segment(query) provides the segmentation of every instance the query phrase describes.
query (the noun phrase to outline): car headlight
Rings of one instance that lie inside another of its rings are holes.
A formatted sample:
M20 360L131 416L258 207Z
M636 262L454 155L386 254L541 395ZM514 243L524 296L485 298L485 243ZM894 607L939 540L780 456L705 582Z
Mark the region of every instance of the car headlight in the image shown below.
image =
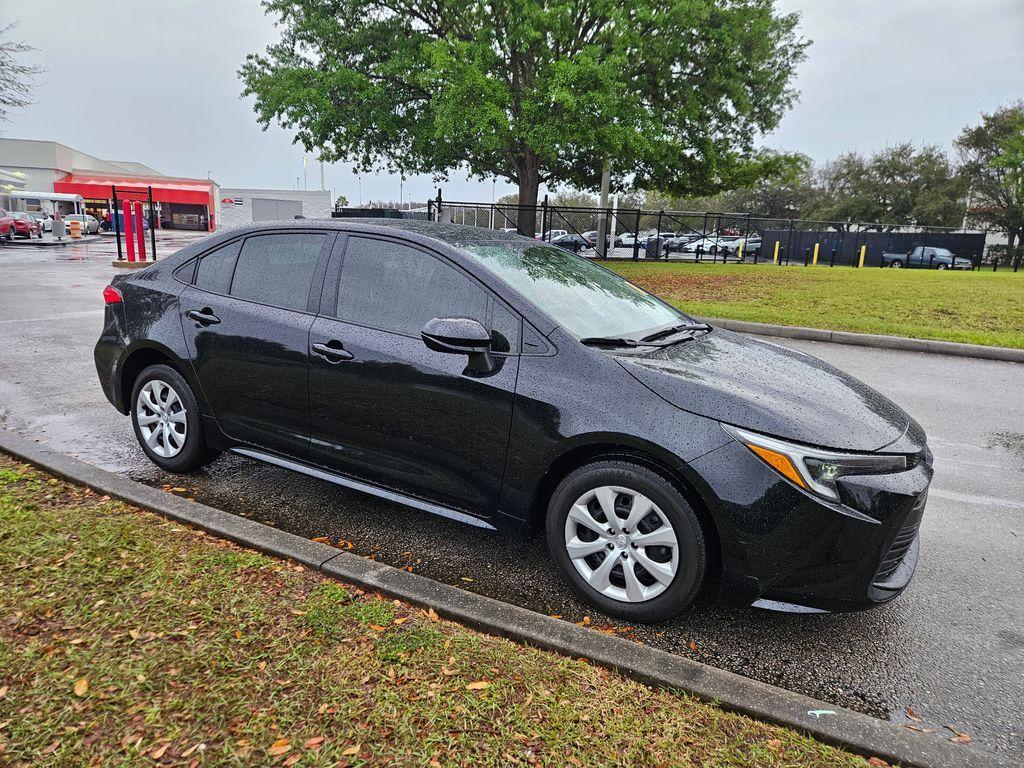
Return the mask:
M832 452L781 440L727 425L723 425L726 431L750 450L773 469L799 487L834 501L839 501L836 480L845 475L882 474L900 471L907 468L907 456L898 454L863 454Z

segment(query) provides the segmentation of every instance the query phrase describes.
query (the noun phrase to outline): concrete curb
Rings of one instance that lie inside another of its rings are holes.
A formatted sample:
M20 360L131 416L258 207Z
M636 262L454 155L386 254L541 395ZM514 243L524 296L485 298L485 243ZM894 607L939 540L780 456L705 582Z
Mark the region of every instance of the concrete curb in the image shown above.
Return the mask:
M433 607L440 615L483 631L576 658L585 658L650 685L677 689L729 710L797 730L820 740L865 756L878 756L888 762L920 768L952 768L969 764L978 768L1009 768L1009 761L978 749L956 745L937 735L925 734L614 636L610 636L372 561L151 487L88 464L0 428L0 450L62 478L270 555L286 558L334 578L419 605Z
M1024 349L1019 349L969 344L953 342L851 332L715 318L699 318L701 320L726 329L745 333L879 348L930 353L1009 362L1024 363Z

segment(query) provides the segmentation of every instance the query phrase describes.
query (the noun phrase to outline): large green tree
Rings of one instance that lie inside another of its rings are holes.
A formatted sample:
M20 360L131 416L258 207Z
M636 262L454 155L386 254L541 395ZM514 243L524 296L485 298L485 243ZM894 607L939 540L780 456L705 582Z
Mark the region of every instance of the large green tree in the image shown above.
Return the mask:
M1024 236L1024 101L1020 101L984 115L979 125L965 128L955 142L961 161L962 173L969 185L970 217L981 224L994 227L1005 233L1008 239L1007 251L1016 266L1021 264L1024 249L1017 246Z
M770 0L464 0L266 0L266 9L277 16L283 37L263 53L249 55L240 71L245 95L254 95L257 118L266 127L274 120L296 132L297 141L329 160L352 160L362 168L383 167L398 173L432 173L439 177L460 166L479 178L501 177L518 184L520 205L535 205L541 183L596 190L604 161L612 160L613 184L661 189L678 194L709 193L751 183L776 169L777 157L754 150L755 138L775 127L796 96L790 84L807 43L797 35L797 15L777 13Z

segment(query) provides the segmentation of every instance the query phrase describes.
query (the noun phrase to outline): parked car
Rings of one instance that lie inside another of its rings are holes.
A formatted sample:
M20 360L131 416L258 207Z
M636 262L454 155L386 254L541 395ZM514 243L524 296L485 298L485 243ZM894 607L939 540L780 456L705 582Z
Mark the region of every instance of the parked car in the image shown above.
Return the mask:
M52 231L52 219L49 214L41 212L28 212L28 216L39 222L41 228L43 232L47 232Z
M674 237L668 238L664 244L664 249L666 253L681 251L685 245L700 238L700 235L692 233L678 234Z
M34 237L42 238L42 227L39 221L32 217L29 213L23 212L13 212L12 215L15 235L30 239Z
M589 241L584 237L574 233L559 236L551 240L551 244L564 248L574 253L578 253L582 251L593 247Z
M684 610L705 585L730 604L851 610L888 602L907 586L918 562L917 531L933 471L923 429L899 407L856 379L802 352L698 322L592 261L533 239L418 221L382 223L339 219L257 224L208 236L140 271L116 276L103 292L106 318L94 355L102 390L117 410L130 416L141 450L158 466L171 473L193 472L229 451L486 529L544 530L552 559L573 590L602 611L632 621L660 621Z
M722 238L711 236L700 237L685 244L681 249L685 253L696 253L698 249L703 253L717 253L721 243L728 242L729 238Z
M14 239L16 230L15 227L15 220L13 214L8 212L4 209L0 209L0 237L9 241Z
M567 230L561 229L552 229L542 234L538 233L534 238L538 240L550 241L558 237L568 234Z
M646 236L644 235L637 236L637 233L627 232L619 235L615 238L614 247L625 247L632 248L638 241L642 243Z
M969 270L973 268L973 263L969 258L955 256L949 249L930 247L918 246L906 253L882 253L882 266L893 268L932 268L941 270L950 269L962 269Z
M595 230L582 233L582 237L588 242L588 247L597 250L598 236L598 231ZM610 249L614 247L610 234L606 233L605 238L606 248Z
M70 233L70 225L72 221L78 221L82 226L81 230L82 234L97 234L100 228L98 219L88 214L68 214L63 217ZM143 217L144 227L146 223Z

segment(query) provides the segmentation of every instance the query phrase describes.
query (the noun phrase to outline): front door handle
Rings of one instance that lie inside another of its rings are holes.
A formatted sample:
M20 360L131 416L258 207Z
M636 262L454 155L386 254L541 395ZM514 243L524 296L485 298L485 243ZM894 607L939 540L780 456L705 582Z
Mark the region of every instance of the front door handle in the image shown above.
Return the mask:
M217 324L221 322L219 318L215 315L209 307L205 307L200 310L190 310L185 313L187 317L197 322L201 325L206 326Z
M353 354L344 349L340 341L332 340L327 343L315 343L311 345L311 350L315 353L323 357L330 363L335 364L344 361L353 359Z

